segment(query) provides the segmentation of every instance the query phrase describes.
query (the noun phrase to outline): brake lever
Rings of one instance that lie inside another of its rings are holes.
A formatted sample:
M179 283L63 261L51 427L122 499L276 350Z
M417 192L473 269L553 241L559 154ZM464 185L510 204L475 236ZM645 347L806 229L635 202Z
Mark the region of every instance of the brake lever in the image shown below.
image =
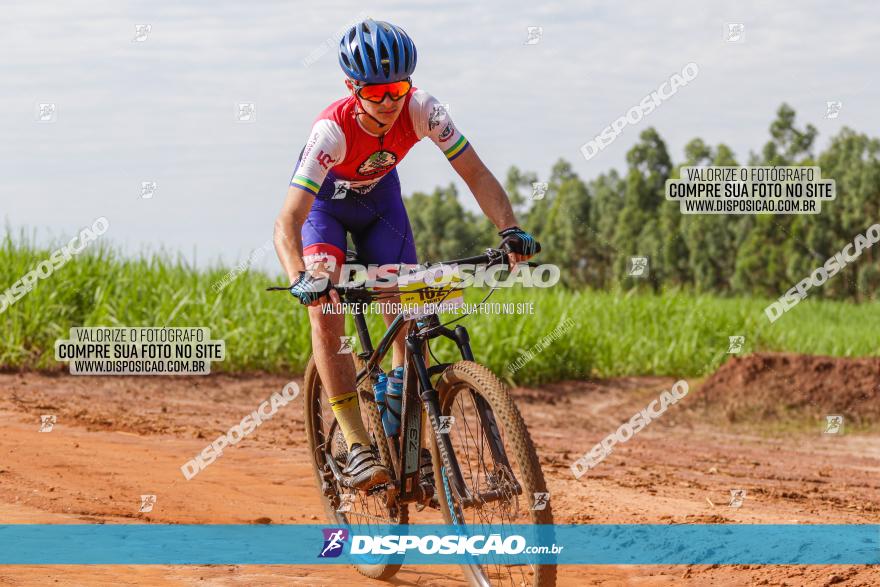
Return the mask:
M496 249L487 249L486 254L491 258L490 261L486 266L489 267L500 264L505 264L509 266L509 257L508 259L509 252ZM496 252L497 252L497 256L494 256Z
M511 266L510 259L509 260L510 251L506 251L497 257L498 262L493 261L486 265L488 266L492 266L500 263L508 266L508 268ZM525 265L532 268L540 266L537 262L528 261L521 261L519 264Z

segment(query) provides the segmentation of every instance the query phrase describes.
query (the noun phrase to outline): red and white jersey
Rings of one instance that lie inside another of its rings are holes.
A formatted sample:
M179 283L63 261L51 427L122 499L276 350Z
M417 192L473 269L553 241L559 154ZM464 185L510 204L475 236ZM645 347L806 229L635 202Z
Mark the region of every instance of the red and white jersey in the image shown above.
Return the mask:
M317 117L290 185L316 195L331 169L335 179L347 182L349 188L362 193L367 192L385 175L399 163L415 143L427 136L441 149L450 161L466 150L469 145L466 139L456 128L446 109L432 95L412 87L405 99L403 110L391 128L381 137L368 133L359 122L356 114L357 98L352 96L333 102Z

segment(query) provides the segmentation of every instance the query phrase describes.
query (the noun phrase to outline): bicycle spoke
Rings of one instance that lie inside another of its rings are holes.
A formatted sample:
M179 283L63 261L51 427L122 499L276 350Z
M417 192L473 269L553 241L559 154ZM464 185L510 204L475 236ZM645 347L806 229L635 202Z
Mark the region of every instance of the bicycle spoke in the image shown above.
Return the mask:
M478 500L461 512L466 525L481 526L508 526L518 522L521 515L519 498L513 491L511 485L513 471L495 460L490 447L489 433L483 426L474 396L469 388L460 387L449 405L449 415L455 416L455 423L452 428L450 440L456 455L465 484L475 498L487 491L504 491L503 498L482 503ZM487 561L480 566L484 575L495 585L532 585L535 569L531 564L511 565ZM505 439L506 431L501 427L500 431L502 446L506 446Z
M337 507L337 514L349 523L364 523L395 524L400 523L399 512L393 516L386 505L384 491L371 494L343 487L336 483L335 487L336 493L340 498ZM321 430L324 441L324 451L325 458L334 458L334 431L337 427L336 420L329 408L326 392L321 385L319 405L315 412L318 420L321 424ZM354 500L346 511L339 511L342 506L343 495L354 495ZM376 436L369 419L362 414L368 432ZM363 402L362 409L374 409L374 404ZM339 468L344 467L344 462L337 461Z

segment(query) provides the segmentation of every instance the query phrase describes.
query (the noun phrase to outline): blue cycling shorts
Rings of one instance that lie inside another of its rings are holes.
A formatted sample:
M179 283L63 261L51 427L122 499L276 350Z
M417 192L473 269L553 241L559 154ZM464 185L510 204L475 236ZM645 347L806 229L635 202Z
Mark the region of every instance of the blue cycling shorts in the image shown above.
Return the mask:
M333 199L336 178L331 171L325 179L302 228L303 251L307 267L310 260L322 259L329 255L340 265L344 263L347 246L346 234L351 234L360 262L364 264L417 264L416 248L409 219L403 203L399 179L396 169L392 169L369 192L361 194L347 189L341 199Z

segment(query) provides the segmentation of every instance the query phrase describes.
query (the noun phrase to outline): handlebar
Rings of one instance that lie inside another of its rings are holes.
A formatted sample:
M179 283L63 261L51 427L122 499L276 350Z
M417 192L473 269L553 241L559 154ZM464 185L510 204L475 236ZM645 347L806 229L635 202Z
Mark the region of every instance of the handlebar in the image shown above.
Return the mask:
M489 266L500 265L509 265L509 252L502 249L487 248L484 254L458 259L428 263L423 267L427 268L445 265L483 265ZM331 287L337 291L344 302L360 303L358 302L368 303L372 301L376 295L393 295L400 292L392 290L383 290L379 292L370 291L364 285L350 286L334 285ZM267 287L265 291L289 291L289 287L277 286ZM533 268L537 264L530 262L523 263Z
M483 264L490 266L500 264L509 264L508 259L509 254L506 250L488 248L484 254L476 256L453 260L430 263L426 265L428 267L440 265L451 265L472 264L476 265Z

